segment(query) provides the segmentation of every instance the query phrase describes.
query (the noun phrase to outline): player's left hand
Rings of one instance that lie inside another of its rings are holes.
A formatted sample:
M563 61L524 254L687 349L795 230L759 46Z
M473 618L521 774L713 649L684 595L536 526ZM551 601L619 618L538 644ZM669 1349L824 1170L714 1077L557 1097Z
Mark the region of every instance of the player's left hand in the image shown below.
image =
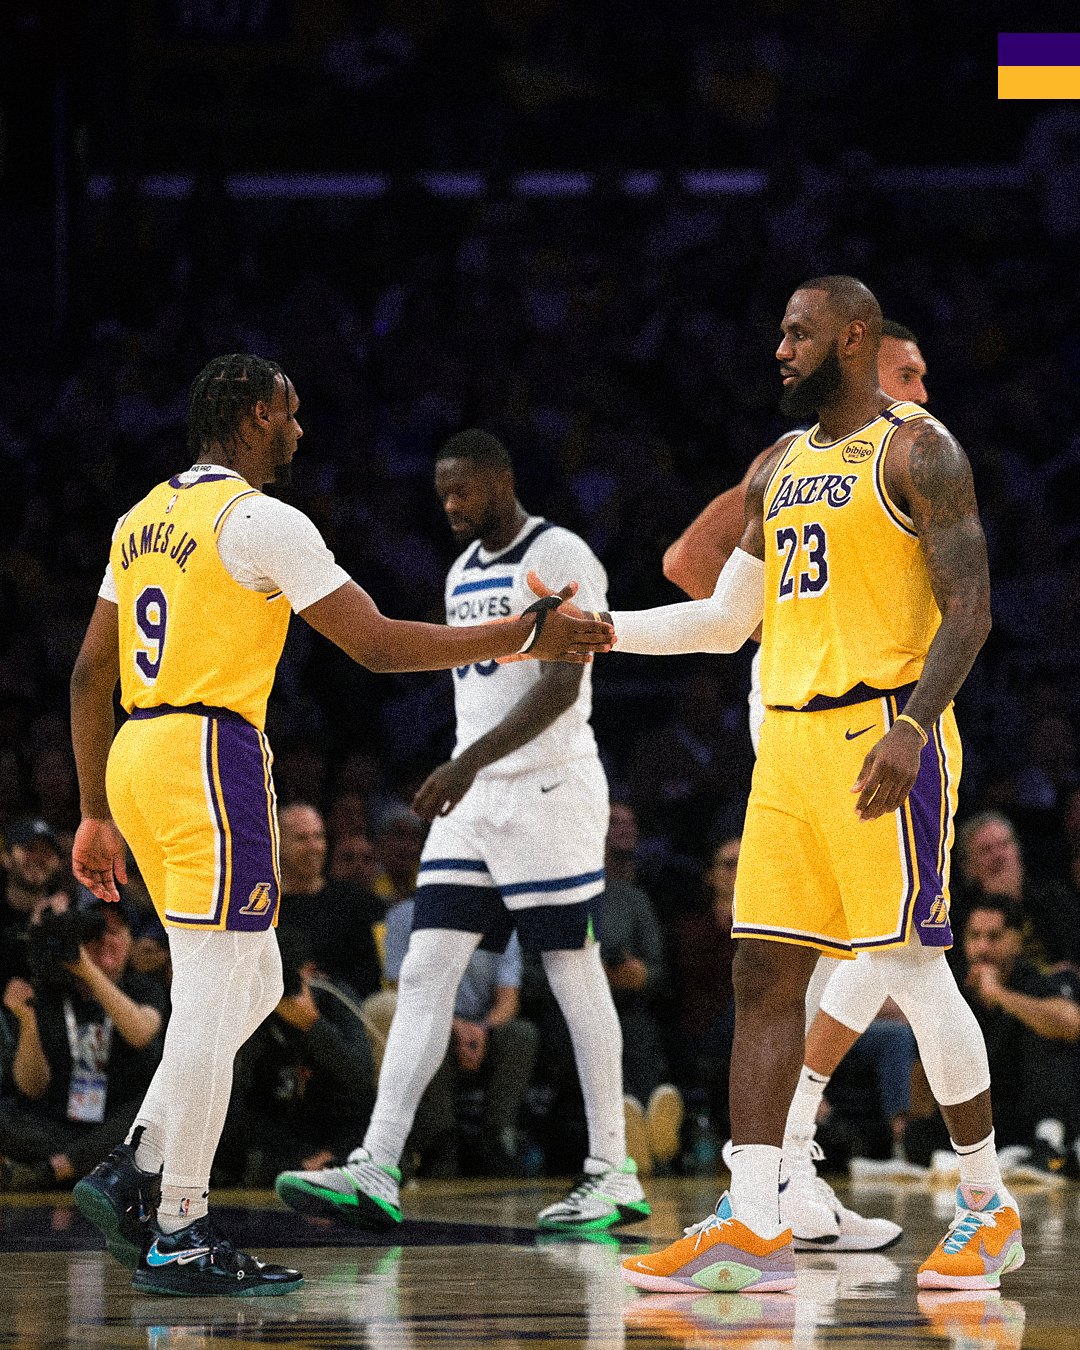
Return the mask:
M112 820L87 817L82 820L75 835L72 852L72 869L76 879L101 900L117 902L121 899L116 883L127 884L126 850L123 838Z
M423 819L430 821L437 816L445 816L457 805L471 787L477 772L461 757L442 763L433 771L416 792L412 804L413 811Z
M851 792L859 794L855 809L860 820L870 821L899 809L912 789L918 776L922 746L916 731L905 722L897 722L868 752Z

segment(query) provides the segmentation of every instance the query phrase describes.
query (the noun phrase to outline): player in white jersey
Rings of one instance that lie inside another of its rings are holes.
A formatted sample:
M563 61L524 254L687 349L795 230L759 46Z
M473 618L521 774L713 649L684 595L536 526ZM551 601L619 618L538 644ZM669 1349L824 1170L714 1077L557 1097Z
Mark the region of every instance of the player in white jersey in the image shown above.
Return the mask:
M591 727L591 669L530 661L504 665L492 660L454 670L457 735L452 759L436 768L417 792L413 808L433 823L422 854L410 944L401 972L397 1007L382 1066L377 1102L362 1145L341 1168L282 1173L275 1186L281 1199L295 1209L389 1228L401 1221L398 1165L419 1100L448 1048L455 990L477 945L501 952L515 927L523 948L539 954L570 1031L585 1104L590 1154L570 1194L538 1215L539 1227L576 1230L605 1228L646 1218L650 1211L625 1143L620 1026L600 956L597 933L609 808L607 783ZM447 622L454 626L509 618L535 599L525 576L537 570L558 586L577 581L581 603L592 609L605 609L606 573L586 543L570 531L527 513L517 500L510 459L501 441L472 429L450 438L437 458L435 483L454 536L469 545L450 568L446 588Z

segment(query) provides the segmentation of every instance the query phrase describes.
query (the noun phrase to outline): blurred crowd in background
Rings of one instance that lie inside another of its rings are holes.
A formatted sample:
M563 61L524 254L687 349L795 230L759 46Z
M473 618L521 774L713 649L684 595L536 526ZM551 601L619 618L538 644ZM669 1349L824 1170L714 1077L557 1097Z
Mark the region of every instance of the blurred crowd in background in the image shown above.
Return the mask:
M914 329L929 367L930 404L971 455L990 550L995 628L957 703L966 752L960 814L999 839L958 859L957 932L981 896L1007 897L1001 943L1039 979L1069 981L1080 968L1080 334L1071 285L1080 235L1080 114L1067 104L1001 112L990 135L976 114L993 77L993 52L953 41L958 14L908 0L806 7L783 0L749 0L721 32L708 5L582 7L556 0L490 0L472 5L297 5L285 0L228 6L134 0L97 5L97 22L22 0L11 8L0 274L9 316L0 339L0 827L4 831L3 980L34 980L22 946L28 921L55 892L79 900L65 866L79 805L66 714L67 679L102 576L114 519L153 484L185 466L186 389L209 357L238 349L278 359L297 386L305 431L287 496L315 519L342 564L391 616L440 620L452 545L432 488L433 454L452 431L479 424L506 441L525 507L580 532L606 565L614 608L676 600L660 569L665 546L780 430L774 350L786 295L805 277L843 269L865 279L890 317ZM722 1131L730 956L724 913L753 760L746 721L749 651L732 658L601 659L594 674L594 723L616 802L608 869L618 882L607 961L630 1042L650 1064L627 1064L628 1089L643 1102L672 1081L691 1106L673 1167L705 1158ZM279 800L317 811L332 902L285 905L281 934L299 929L285 1014L259 1051L288 1074L254 1110L283 1110L283 1136L314 1157L359 1137L308 1138L328 1100L363 1116L386 1022L386 912L410 895L424 827L406 809L414 788L451 747L454 708L448 675L369 676L296 621L275 683L269 722ZM512 1135L474 1099L467 1129L510 1169L559 1169L575 1152L544 1133L553 1102L574 1091L540 976L513 963L482 978L520 989L510 1017L540 1027ZM889 1156L915 1107L865 1084L914 1052L864 1066L843 1107L854 1120L837 1149ZM136 880L124 914L136 1007L166 1007L167 960ZM471 1069L451 1081L415 1152L418 1166L468 1166L468 1152L449 1145L445 1094L468 1098ZM5 993L5 1109L25 1109L11 1072L29 995ZM41 1179L67 1179L69 1141L55 1137L37 1160L18 1157L0 1134L0 1153ZM1079 1129L1075 1038L1060 1037L1070 1097L1058 1110L1068 1141ZM316 1023L335 1028L314 1066L291 1056ZM223 1161L234 1177L264 1178L277 1157ZM347 186L302 187L297 172L350 172ZM57 854L44 878L18 851ZM454 1036L466 1061L475 1008ZM262 175L255 196L236 187L239 172ZM157 1032L132 1057L151 1070ZM341 943L337 915L349 912L355 941ZM945 87L957 116L936 115ZM843 49L843 88L829 53ZM45 1094L66 1120L56 1083Z

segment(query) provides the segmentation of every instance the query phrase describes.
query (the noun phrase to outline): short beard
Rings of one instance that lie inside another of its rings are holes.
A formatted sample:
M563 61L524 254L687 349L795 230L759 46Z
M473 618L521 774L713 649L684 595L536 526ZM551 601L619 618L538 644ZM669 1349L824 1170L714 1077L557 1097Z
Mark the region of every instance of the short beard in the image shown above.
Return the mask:
M797 421L818 416L820 409L827 404L842 385L843 377L836 349L834 346L826 355L815 370L790 387L782 390L780 398L780 409L783 415Z

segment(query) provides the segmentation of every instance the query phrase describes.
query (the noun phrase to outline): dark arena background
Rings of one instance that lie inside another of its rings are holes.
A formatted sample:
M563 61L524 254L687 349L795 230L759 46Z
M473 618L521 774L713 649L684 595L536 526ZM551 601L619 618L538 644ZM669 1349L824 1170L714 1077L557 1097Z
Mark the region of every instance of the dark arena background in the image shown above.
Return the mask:
M198 370L220 352L252 352L278 361L297 387L304 431L286 498L313 518L340 562L389 616L443 622L445 571L457 552L432 485L435 453L454 431L480 425L506 442L524 506L579 533L606 567L612 608L639 608L683 599L661 568L667 546L782 430L775 353L786 298L804 278L856 274L919 340L931 407L970 454L989 551L994 628L956 702L965 747L952 906L957 933L980 895L1006 895L1022 914L1025 967L1058 999L1080 1002L1080 102L997 100L998 32L1065 32L1077 26L1075 5L923 0L369 0L6 0L0 8L0 824L0 984L13 977L14 888L80 897L67 868L80 810L68 719L68 681L100 584L115 520L156 483L184 469L187 392ZM625 835L609 842L608 868L646 897L610 966L631 955L648 967L645 989L616 993L625 1039L650 1059L641 1081L673 1083L683 1103L676 1141L645 1165L653 1217L599 1241L554 1241L532 1222L579 1165L585 1129L567 1041L539 967L524 963L520 1015L539 1026L537 1062L498 1167L489 1167L476 1088L459 1089L454 1142L411 1159L401 1231L385 1237L291 1214L273 1196L267 1161L244 1133L215 1167L215 1195L237 1241L304 1267L305 1288L277 1301L140 1297L69 1199L74 1173L19 1156L2 1121L24 1110L12 1074L19 1031L11 997L0 1016L0 1346L182 1347L683 1346L1071 1347L1079 1345L1080 1039L1042 1036L980 1000L961 941L949 957L991 1044L997 1128L1023 1214L1028 1262L1000 1294L916 1294L914 1272L953 1213L948 1141L908 1041L898 1059L853 1051L831 1082L819 1132L828 1177L849 1206L903 1224L903 1239L887 1252L801 1257L797 1295L643 1296L620 1281L619 1258L676 1239L725 1185L724 1051L705 1034L730 1003L730 942L710 927L720 848L739 834L754 760L746 721L750 650L729 657L599 658L592 720ZM424 830L407 803L454 743L451 676L371 674L294 620L269 706L279 805L309 803L326 831L325 871L379 931L387 907L410 892ZM132 969L167 996L168 968L144 887L131 877ZM1044 1079L1029 1080L1027 1038L1053 1041ZM48 878L22 875L18 842L42 850Z

